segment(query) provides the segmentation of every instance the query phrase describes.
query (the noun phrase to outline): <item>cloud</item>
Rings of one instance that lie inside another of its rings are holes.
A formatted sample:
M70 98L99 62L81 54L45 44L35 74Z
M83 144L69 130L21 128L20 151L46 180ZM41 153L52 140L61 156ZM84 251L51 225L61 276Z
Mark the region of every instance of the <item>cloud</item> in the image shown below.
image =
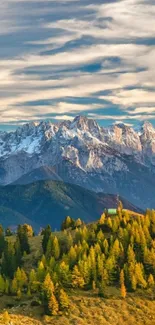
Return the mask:
M154 96L155 82L154 59L155 55L155 7L152 1L136 0L108 1L103 3L99 0L91 1L66 0L57 2L53 0L30 0L7 0L2 2L0 17L0 67L1 71L0 78L0 103L1 123L13 121L45 118L50 114L56 119L66 118L80 113L91 114L103 123L107 119L124 121L128 124L130 119L137 120L147 118L147 112L150 119L154 119L155 95ZM93 69L96 63L100 64L98 69ZM102 114L97 113L98 109L102 110Z

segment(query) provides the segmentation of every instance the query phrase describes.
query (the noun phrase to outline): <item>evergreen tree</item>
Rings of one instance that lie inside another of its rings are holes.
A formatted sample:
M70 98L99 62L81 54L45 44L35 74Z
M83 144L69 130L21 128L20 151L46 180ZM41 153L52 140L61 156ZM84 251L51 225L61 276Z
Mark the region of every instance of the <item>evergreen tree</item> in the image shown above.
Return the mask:
M18 290L18 286L17 279L14 277L13 281L12 279L11 288L11 293L16 295Z
M55 236L53 240L52 251L53 252L51 252L55 259L56 260L58 260L60 256L60 248L58 240L59 239Z
M45 278L46 272L44 266L42 262L40 262L37 269L37 280L41 282L43 282Z
M100 297L105 297L106 295L106 284L104 280L102 278L102 280L99 284L99 292L98 293Z
M122 298L126 298L126 288L123 282L121 285L121 296Z
M69 229L70 228L74 228L75 227L75 223L74 219L73 219L69 216L67 216L63 222L61 228L61 230Z
M148 278L148 284L149 288L153 288L155 285L155 283L154 278L152 274L150 274Z
M13 278L14 273L17 268L17 263L16 259L14 246L13 243L9 242L6 242L6 243L3 255L2 256L2 274L10 278Z
M72 286L75 288L83 288L85 284L84 279L79 270L77 266L78 265L75 265L72 273Z
M50 315L53 315L54 316L58 314L59 309L59 305L57 300L54 294L52 294L49 300L48 304L48 308Z
M8 228L10 227L6 228L5 232L5 236L8 237L12 236L13 234L10 228Z
M61 310L67 310L69 307L69 298L67 294L64 290L65 289L60 289L59 296L59 302Z
M0 275L0 293L4 293L5 291L5 281L2 275Z
M30 247L28 237L29 237L27 229L27 225L22 225L24 226L19 225L17 231L17 236L19 239L22 256L23 255L25 251L28 255L30 252Z
M2 316L2 319L5 325L9 325L10 323L10 317L8 313L8 311L5 311Z
M44 254L46 253L47 247L48 242L52 232L51 227L49 224L45 229L44 228L43 235L42 246Z

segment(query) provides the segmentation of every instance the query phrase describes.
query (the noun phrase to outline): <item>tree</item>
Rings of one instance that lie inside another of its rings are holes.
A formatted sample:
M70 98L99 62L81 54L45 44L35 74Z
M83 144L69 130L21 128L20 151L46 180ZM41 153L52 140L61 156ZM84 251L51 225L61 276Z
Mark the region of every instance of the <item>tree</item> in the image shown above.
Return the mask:
M10 290L10 284L9 279L6 279L5 284L5 294L9 294Z
M60 307L63 311L65 308L65 310L69 308L69 298L67 294L64 290L65 289L60 289L59 294L59 301Z
M0 293L4 293L5 291L5 281L2 275L0 275Z
M75 288L83 288L85 284L84 279L79 270L77 266L78 265L75 265L73 270L72 277L72 286Z
M77 254L75 249L76 248L72 246L69 251L68 256L69 260L69 264L71 268L75 265L77 258Z
M28 282L27 276L24 270L19 268L19 266L17 270L15 273L15 278L17 281L18 290L20 287L21 291L23 287L27 285L27 280Z
M6 242L4 252L2 256L2 274L3 274L8 277L12 279L17 268L17 263L15 254L15 250L14 246L12 242Z
M3 229L1 226L0 231L0 259L2 256L2 254L4 251L6 244L3 231Z
M56 260L58 260L60 256L60 248L58 240L59 239L55 236L53 240L53 243L52 252L51 252L55 259Z
M122 269L120 273L120 285L122 286L124 283L124 270Z
M2 318L4 323L4 324L9 325L10 319L10 315L9 317L8 311L5 311L3 314Z
M121 289L121 297L125 299L126 297L127 292L126 294L126 288L124 284L122 282Z
M104 280L102 278L102 280L99 284L99 292L98 293L100 297L105 297L106 295L105 290L106 292L106 284Z
M49 224L43 231L43 235L42 246L44 254L46 253L47 245L52 232L51 227Z
M75 222L75 227L77 227L77 228L82 226L82 224L83 224L81 219L79 217Z
M71 280L71 274L69 269L69 265L64 261L62 261L59 266L58 271L59 280L62 284L66 286L70 286Z
M49 310L49 303L52 296L54 295L55 289L53 282L51 279L50 274L48 273L45 278L44 283L43 281L41 292L41 296L43 303L45 311L46 312L50 311ZM54 308L53 306L52 308L52 300L54 305L54 301L55 295L54 297L51 301L51 308L50 313L53 307Z
M18 300L20 300L22 295L20 287L17 291L17 296Z
M41 282L43 282L45 278L45 274L46 274L44 266L42 262L40 262L37 269L37 280Z
M103 213L100 218L99 221L99 225L102 225L100 226L104 225L105 221L105 213Z
M70 228L74 228L75 227L75 223L74 219L73 219L69 216L67 216L63 222L61 228L61 230L64 230Z
M22 260L22 254L20 241L18 236L17 236L14 248L15 248L15 250L16 264L19 266L21 266Z
M51 316L52 315L54 316L58 314L59 309L59 305L57 300L54 294L53 293L49 299L48 305L48 309Z
M24 226L19 225L17 231L17 236L19 239L22 255L23 255L25 251L28 255L30 252L30 247L28 238L29 236L28 228L27 230L28 225L22 225ZM30 225L29 227L31 227Z
M30 272L29 277L29 285L31 292L36 292L39 286L39 281L37 281L37 275L35 270L33 268Z
M148 284L149 288L153 288L155 285L155 283L154 278L152 274L150 274L148 278Z
M11 293L16 295L18 290L18 285L17 280L15 277L12 281L11 286Z
M27 233L28 237L33 237L34 236L34 232L32 226L27 224L25 224L22 226L25 233Z
M13 235L13 234L10 228L8 228L10 227L6 228L5 232L5 236L9 237Z

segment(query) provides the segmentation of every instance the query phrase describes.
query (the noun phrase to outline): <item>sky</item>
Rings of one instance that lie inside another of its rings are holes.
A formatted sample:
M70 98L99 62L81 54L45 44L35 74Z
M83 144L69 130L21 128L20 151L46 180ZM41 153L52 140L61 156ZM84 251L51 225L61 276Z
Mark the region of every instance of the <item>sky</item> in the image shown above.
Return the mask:
M145 120L150 120L155 126L155 0L150 0L43 0L0 0L0 130L16 129L18 125L31 121L47 120L58 121L72 119L77 115L85 115L98 121L100 125L106 126L113 123L122 122L130 125L134 125Z

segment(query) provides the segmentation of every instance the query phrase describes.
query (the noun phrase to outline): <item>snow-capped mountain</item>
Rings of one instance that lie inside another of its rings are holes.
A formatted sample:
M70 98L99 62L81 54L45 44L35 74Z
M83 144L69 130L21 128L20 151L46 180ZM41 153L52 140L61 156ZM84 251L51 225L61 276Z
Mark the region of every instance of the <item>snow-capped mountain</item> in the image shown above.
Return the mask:
M128 197L134 203L145 206L155 206L155 139L155 130L151 124L147 122L137 128L132 128L123 124L116 124L107 128L103 128L98 125L96 121L82 116L78 116L72 121L65 121L61 123L55 124L49 122L33 123L26 124L19 128L14 132L0 132L0 184L5 185L15 182L23 184L43 179L54 179L76 184L83 186L92 190L113 193L118 193Z

